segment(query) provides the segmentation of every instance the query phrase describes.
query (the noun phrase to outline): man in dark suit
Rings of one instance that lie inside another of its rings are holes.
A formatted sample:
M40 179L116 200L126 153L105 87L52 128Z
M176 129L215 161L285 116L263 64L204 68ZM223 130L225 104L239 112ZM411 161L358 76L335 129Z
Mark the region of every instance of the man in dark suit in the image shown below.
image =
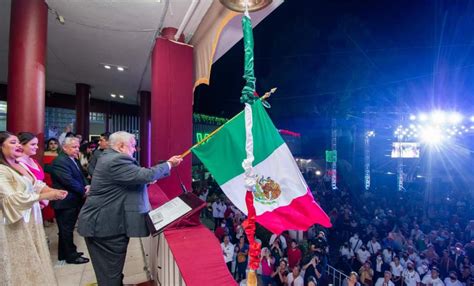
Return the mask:
M99 142L98 141L99 146L93 153L93 154L89 162L88 168L88 172L91 177L93 176L93 173L97 163L99 157L103 154L104 150L108 149L109 147L109 140L110 132L105 132L100 135Z
M112 134L109 138L109 147L100 157L95 168L90 191L85 204L79 216L78 231L85 239L92 261L97 280L99 285L122 285L123 275L122 273L130 237L145 237L149 235L145 219L150 207L146 185L169 175L171 168L179 165L182 160L180 156L173 156L167 162L148 168L141 168L133 157L136 147L136 141L133 134L121 131Z
M67 137L64 141L63 146L63 150L53 162L52 167L52 175L53 187L59 189L68 190L68 195L64 200L50 202L55 212L59 233L58 248L58 260L66 260L67 263L80 264L89 262L88 258L82 257L83 253L77 252L77 248L73 240L73 235L75 224L76 224L80 209L83 204L85 195L89 188L84 177L77 161L79 150L79 140L74 137Z

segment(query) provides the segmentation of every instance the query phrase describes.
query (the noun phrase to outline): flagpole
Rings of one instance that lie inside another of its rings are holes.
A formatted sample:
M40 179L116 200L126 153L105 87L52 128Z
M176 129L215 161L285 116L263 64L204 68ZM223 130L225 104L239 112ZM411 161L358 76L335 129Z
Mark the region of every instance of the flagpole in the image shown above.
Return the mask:
M180 157L183 158L190 154L192 149L204 143L212 137L223 128L225 124L223 124L209 134L204 138L195 144L190 148L181 154ZM260 100L265 100L269 98L275 91L276 93L277 88L272 88L271 90L267 92L261 97L260 96ZM241 112L240 112L229 120L228 122L232 121L233 120L243 112L242 110Z

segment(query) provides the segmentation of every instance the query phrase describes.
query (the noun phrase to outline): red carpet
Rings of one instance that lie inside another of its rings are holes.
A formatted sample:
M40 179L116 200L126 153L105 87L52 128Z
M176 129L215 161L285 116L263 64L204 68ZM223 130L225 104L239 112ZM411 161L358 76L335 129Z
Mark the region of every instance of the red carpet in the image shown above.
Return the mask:
M211 231L202 225L178 229L166 230L164 234L185 282L187 286L218 285L224 285L229 286L237 284L229 272L225 263L220 245L217 239Z

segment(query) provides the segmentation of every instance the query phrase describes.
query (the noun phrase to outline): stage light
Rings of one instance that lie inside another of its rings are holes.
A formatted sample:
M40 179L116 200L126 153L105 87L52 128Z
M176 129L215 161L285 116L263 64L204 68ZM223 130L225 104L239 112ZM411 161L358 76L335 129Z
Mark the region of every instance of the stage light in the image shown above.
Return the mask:
M124 95L119 95L119 97L123 99L124 97Z
M463 118L461 114L456 112L454 112L449 115L449 122L452 124L457 124L461 122Z
M117 69L119 71L124 71L124 67L118 66Z
M470 119L471 122L474 122L474 116L471 116Z
M423 113L420 113L418 117L420 121L426 121L428 118L427 114Z
M432 111L431 118L432 122L440 124L444 123L446 119L444 112L440 111L434 111L433 113Z
M104 68L107 69L111 69L111 66L109 65L104 65Z
M440 143L443 139L443 136L440 129L429 127L421 132L421 140L426 143L429 144L436 144Z
M322 171L318 170L315 172L316 176L321 176L321 172Z
M416 116L412 114L412 116L411 114L409 118L411 118L409 119L413 121L416 120L417 117Z
M110 96L114 98L116 97L116 94L111 94Z

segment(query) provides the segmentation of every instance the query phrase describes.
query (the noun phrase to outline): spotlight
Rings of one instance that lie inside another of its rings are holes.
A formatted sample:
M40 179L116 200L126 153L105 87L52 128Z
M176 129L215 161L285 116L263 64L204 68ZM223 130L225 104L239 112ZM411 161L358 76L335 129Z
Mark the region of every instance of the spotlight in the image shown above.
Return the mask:
M434 145L439 143L444 139L440 130L435 128L430 127L422 131L421 136L421 140L426 143L428 144L432 144Z
M321 172L322 171L318 170L315 172L316 176L321 176Z
M124 97L124 95L119 95L119 97L123 99Z
M457 124L461 122L463 118L462 115L456 112L454 112L450 114L449 118L449 122L453 124Z
M113 98L117 97L116 96L116 94L111 94L110 96Z
M426 121L428 119L428 115L424 113L420 113L418 117L420 121Z
M104 65L104 68L107 69L111 69L111 66L109 65Z
M124 68L120 66L117 66L117 70L120 71L124 71Z
M431 114L431 118L434 123L438 123L439 124L444 123L446 119L445 116L444 112L440 111L435 111Z
M413 115L410 115L409 119L413 121L416 120L416 116L412 114Z

